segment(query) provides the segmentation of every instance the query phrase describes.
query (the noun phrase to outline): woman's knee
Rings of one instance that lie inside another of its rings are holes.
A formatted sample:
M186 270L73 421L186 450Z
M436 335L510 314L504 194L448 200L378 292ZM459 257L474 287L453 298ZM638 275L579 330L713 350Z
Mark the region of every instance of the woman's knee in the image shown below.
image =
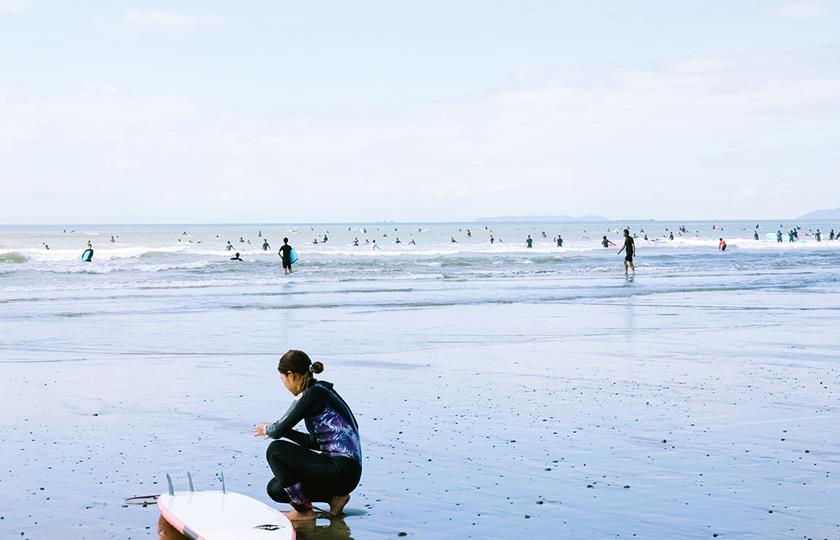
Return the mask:
M289 441L281 440L276 440L270 443L266 451L266 460L277 459L282 459L287 453L289 446L295 444Z

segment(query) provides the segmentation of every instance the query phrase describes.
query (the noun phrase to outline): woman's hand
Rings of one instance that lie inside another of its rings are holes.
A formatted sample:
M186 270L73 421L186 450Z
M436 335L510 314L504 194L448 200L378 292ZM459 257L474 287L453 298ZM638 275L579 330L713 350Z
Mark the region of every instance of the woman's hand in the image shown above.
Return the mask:
M266 428L268 423L264 422L259 422L254 428L253 427L255 436L258 436L267 437Z

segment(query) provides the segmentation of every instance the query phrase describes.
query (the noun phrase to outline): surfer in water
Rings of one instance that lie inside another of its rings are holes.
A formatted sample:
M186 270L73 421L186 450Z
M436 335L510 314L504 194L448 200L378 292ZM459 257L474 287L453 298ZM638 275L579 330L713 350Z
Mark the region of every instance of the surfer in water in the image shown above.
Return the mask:
M283 244L278 251L278 255L280 255L282 264L284 270L284 274L292 273L292 262L291 257L292 247L288 243L288 238L284 236L283 240Z
M630 235L628 229L624 229L623 233L624 235L624 246L618 251L618 255L625 251L624 268L625 266L625 275L628 276L628 269L632 269L634 275L635 271L633 260L634 255L635 257L635 246L633 238Z
M244 259L241 259L240 254L239 252L236 252L234 256L235 257L230 258L231 261L241 261Z
M528 248L532 248L533 241L530 235L528 235L526 241L526 247Z
M313 520L319 515L312 509L312 502L329 502L332 516L340 515L360 480L362 469L361 447L357 423L351 410L329 382L315 380L314 375L321 373L325 366L320 362L312 362L305 352L297 350L290 350L281 357L278 367L284 386L296 399L281 419L271 424L262 421L254 427L255 435L275 439L267 449L266 458L274 476L267 485L267 493L274 501L292 504L293 510L285 514L292 520ZM308 434L292 429L302 420L304 420Z
M270 250L270 246L266 237L262 245L262 250L264 251L268 251Z
M727 245L724 239L723 238L719 238L719 250L721 251L725 251L727 247Z

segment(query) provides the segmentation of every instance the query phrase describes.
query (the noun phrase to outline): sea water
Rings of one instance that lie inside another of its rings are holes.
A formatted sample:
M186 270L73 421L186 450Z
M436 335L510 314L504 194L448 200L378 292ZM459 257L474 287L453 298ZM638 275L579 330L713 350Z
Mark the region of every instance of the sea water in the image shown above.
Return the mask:
M465 303L496 300L525 301L552 300L558 293L556 286L540 287L545 280L570 280L577 291L591 280L623 273L622 260L616 253L623 244L621 229L628 225L635 238L637 271L641 275L693 275L700 284L712 277L718 286L729 279L740 284L745 272L794 273L804 282L832 279L840 254L840 241L828 241L832 223L800 223L799 241L788 243L788 233L795 223L767 222L514 223L255 225L182 225L2 226L0 231L0 298L7 299L29 294L96 294L104 290L133 291L195 288L233 290L238 287L269 287L291 282L318 295L331 290L330 303L359 302L352 288L378 283L430 290L420 301L436 302L444 290L446 302ZM300 258L292 276L284 276L277 251L286 236ZM89 241L96 251L91 264L78 260ZM500 281L517 284L518 295L498 286ZM784 242L766 239L781 230ZM726 253L718 251L719 238L726 239ZM616 245L602 248L603 236ZM557 247L555 237L561 235L564 247ZM525 247L528 234L533 240L533 248ZM238 251L243 262L229 260ZM815 231L822 231L822 242L816 242ZM764 277L756 286L772 285ZM305 306L309 300L304 294L298 300ZM584 294L599 294L596 287ZM264 240L271 248L262 250Z
M248 225L80 226L5 226L0 229L0 470L0 537L155 538L157 512L123 504L124 498L163 492L163 473L171 472L181 488L190 469L200 489L214 488L213 474L224 469L229 488L266 501L265 443L249 433L253 423L279 419L291 399L276 374L276 360L286 349L300 348L326 363L325 379L333 382L359 419L365 461L362 483L353 494L347 518L300 532L324 538L445 538L662 537L817 538L838 536L836 478L840 473L835 426L840 414L837 315L840 310L840 241L828 241L832 223L799 222L801 243L767 241L766 234L795 227L791 222L683 222ZM621 230L627 225L636 237L636 278L624 278ZM284 275L277 252L285 235L300 256L292 275ZM77 259L90 240L96 254L89 264ZM602 248L603 235L618 245Z

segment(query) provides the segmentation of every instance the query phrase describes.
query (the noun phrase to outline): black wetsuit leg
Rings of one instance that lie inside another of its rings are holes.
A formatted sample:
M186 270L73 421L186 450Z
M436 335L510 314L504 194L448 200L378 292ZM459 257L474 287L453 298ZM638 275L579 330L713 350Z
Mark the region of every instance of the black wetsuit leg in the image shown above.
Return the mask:
M349 494L358 484L361 474L361 465L351 458L339 456L333 457L310 450L290 441L282 440L275 440L268 447L266 457L269 465L275 476L268 484L267 489L268 495L277 502L289 503L298 510L305 510L306 506L292 501L286 488L302 490L309 501L329 502L333 496Z

